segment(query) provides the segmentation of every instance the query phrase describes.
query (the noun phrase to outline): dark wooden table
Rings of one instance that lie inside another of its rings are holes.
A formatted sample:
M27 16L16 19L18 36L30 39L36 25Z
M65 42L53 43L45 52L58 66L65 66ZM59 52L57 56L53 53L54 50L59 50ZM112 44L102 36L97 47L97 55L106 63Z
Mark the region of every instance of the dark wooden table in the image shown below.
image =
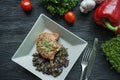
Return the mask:
M38 0L31 0L33 4L33 9L31 13L27 14L21 9L20 5L19 5L21 0L0 0L0 80L40 80L40 79L28 71L12 61L11 58L24 39L34 24L40 14L42 13L46 15L75 34L80 37L87 41L89 43L88 46L92 46L94 38L97 37L99 40L99 44L96 57L92 71L91 75L89 79L90 80L120 80L120 74L119 74L111 68L111 65L107 62L105 57L103 54L101 47L101 43L115 36L117 36L110 31L105 29L101 26L98 26L93 20L93 16L94 10L91 12L87 14L84 14L80 13L79 9L79 5L75 5L77 6L72 10L74 11L76 16L77 16L77 19L74 25L70 25L66 23L63 17L57 16L51 16L51 14L41 5L39 5ZM79 80L81 68L80 63L81 59L81 55L67 76L65 80Z

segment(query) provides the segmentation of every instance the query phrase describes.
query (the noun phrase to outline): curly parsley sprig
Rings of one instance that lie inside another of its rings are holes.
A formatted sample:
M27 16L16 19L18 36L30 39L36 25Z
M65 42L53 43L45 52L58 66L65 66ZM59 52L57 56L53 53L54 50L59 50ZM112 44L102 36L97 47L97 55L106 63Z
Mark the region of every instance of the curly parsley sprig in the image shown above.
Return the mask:
M117 35L117 37L112 38L109 40L102 43L102 49L104 53L105 54L107 59L111 64L112 66L116 71L120 73L120 35Z
M38 1L44 5L44 6L52 15L57 14L61 15L62 16L63 15L68 11L75 7L78 2L78 0L40 0Z

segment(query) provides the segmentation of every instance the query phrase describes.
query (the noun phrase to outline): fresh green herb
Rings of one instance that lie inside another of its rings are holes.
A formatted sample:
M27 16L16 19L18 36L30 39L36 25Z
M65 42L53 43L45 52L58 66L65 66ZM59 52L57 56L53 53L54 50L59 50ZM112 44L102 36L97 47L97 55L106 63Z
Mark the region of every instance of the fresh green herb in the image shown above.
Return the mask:
M74 7L75 7L78 2L78 0L39 0L39 2L43 4L46 9L53 15L56 14L63 15L68 11L72 9Z
M109 40L104 42L103 44L102 42L102 47L103 51L105 54L107 59L111 64L114 69L118 72L120 73L120 35L118 35L118 36Z

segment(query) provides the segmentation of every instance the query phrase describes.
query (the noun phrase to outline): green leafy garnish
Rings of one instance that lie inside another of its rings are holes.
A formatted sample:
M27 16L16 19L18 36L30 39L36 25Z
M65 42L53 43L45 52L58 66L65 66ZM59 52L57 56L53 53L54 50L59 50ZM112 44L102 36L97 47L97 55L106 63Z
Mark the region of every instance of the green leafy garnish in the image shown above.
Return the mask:
M103 51L105 54L107 59L111 64L114 69L118 72L120 73L120 35L118 35L118 36L109 40L104 42L103 44L102 42L102 47Z
M78 2L78 0L40 0L38 1L44 5L44 6L52 15L57 14L61 15L61 16L65 14L66 12L70 10L74 7L75 7Z

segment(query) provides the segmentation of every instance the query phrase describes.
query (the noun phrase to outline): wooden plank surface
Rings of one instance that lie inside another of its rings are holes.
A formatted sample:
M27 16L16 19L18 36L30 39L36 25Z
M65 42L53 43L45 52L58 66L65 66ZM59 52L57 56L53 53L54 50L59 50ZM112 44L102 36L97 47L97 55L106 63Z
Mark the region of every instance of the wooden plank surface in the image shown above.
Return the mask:
M101 26L99 26L94 22L93 17L94 10L91 12L87 14L84 14L80 13L79 9L79 5L75 5L77 6L72 10L74 11L76 16L77 16L77 20L76 20L75 24L71 25L67 24L64 19L63 17L57 16L51 16L51 14L41 5L39 5L38 0L31 0L33 4L33 9L31 13L27 14L21 9L20 5L19 5L21 0L0 0L0 80L40 80L39 78L34 75L17 64L11 61L11 58L24 39L30 30L41 13L45 14L46 15L55 21L59 24L63 26L78 36L82 38L87 41L89 46L92 46L94 38L97 37L99 40L99 45L97 54L93 68L91 75L89 80L120 80L120 74L116 73L117 72L112 69L111 70L111 65L107 62L105 57L103 54L101 47L101 43L115 36L117 36L110 31L105 29ZM68 75L65 80L79 80L81 68L80 66L81 56L80 56Z

